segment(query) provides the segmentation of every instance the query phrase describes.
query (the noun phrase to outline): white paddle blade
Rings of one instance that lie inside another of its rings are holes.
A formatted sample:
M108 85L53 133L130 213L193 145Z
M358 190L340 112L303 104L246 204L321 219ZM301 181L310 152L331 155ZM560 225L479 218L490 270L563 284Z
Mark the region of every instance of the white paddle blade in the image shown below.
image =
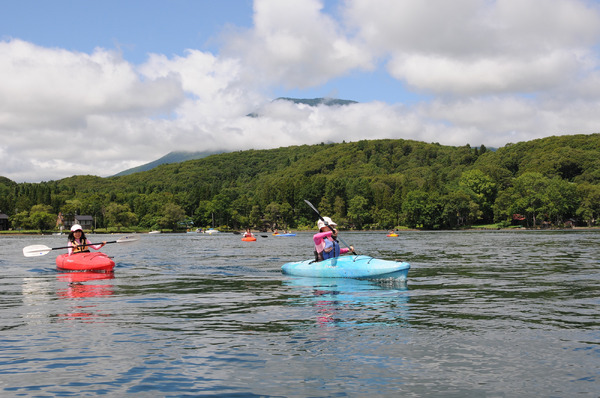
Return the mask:
M53 249L43 245L32 245L24 248L23 249L23 253L25 257L33 257L42 256L47 254Z
M117 240L116 243L127 243L134 242L140 239L138 238L140 237L132 236L126 236Z

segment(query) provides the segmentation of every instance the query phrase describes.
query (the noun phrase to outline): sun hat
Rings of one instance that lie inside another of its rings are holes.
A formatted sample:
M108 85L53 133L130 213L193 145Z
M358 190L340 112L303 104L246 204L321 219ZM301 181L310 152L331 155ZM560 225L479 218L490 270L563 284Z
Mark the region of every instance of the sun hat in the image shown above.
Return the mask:
M337 224L328 217L323 217L323 220L318 220L317 224L319 229L319 230L326 226L326 225L337 226Z
M73 232L77 231L78 230L83 230L83 228L78 224L74 224L71 228L70 230Z

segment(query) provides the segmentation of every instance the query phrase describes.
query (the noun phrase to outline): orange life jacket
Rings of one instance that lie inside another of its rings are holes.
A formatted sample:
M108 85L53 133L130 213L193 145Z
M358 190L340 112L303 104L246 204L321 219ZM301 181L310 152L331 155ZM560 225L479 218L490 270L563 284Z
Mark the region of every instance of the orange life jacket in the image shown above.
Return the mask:
M73 246L73 254L78 253L84 252L88 252L90 251L88 246L87 244L87 240L83 242L80 243L82 244L77 244L75 240L71 242Z

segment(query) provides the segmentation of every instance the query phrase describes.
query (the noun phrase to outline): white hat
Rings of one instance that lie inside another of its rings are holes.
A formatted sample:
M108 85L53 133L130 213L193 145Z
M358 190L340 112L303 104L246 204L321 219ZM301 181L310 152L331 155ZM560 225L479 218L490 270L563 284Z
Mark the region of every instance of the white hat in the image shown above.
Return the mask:
M327 225L336 226L338 225L328 217L323 217L323 220L318 220L317 224L319 229L319 230Z
M71 228L70 230L73 232L79 230L83 230L83 228L78 224L74 224Z

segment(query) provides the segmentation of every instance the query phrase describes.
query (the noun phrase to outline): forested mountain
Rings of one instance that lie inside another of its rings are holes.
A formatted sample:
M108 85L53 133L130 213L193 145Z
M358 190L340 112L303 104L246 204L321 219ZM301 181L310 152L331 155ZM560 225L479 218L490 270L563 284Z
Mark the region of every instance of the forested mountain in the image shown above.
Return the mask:
M182 151L174 151L156 160L137 167L131 168L115 174L115 176L120 176L127 175L150 170L158 166L163 164L178 163L185 161L190 160L200 159L220 152L208 152L198 151L194 152Z
M207 156L219 153L223 153L225 151L215 151L211 152L205 151L198 151L194 152L184 151L174 151L156 160L143 165L126 170L114 175L116 176L120 176L132 174L153 169L158 166L164 164L178 163L189 160L201 159ZM330 106L341 106L359 103L352 100L346 100L331 98L319 98L303 99L283 97L279 97L272 101L288 101L297 104L303 104L311 106L317 106L321 105ZM257 117L260 115L253 113L248 116Z
M482 147L453 147L408 140L367 140L345 143L295 146L268 150L251 150L219 154L175 164L165 164L148 171L117 177L76 176L57 181L17 184L0 178L0 209L9 215L14 227L43 227L44 213L48 222L60 211L64 214L89 214L95 216L98 227L135 226L146 228L174 228L181 222L193 222L195 226L221 226L233 228L295 227L314 226L315 214L303 201L307 199L317 206L322 214L330 216L343 228L368 229L388 229L400 226L429 229L454 228L497 222L508 225L518 218L527 226L553 225L562 226L571 219L592 225L600 214L600 134L553 137L507 145L493 152Z

